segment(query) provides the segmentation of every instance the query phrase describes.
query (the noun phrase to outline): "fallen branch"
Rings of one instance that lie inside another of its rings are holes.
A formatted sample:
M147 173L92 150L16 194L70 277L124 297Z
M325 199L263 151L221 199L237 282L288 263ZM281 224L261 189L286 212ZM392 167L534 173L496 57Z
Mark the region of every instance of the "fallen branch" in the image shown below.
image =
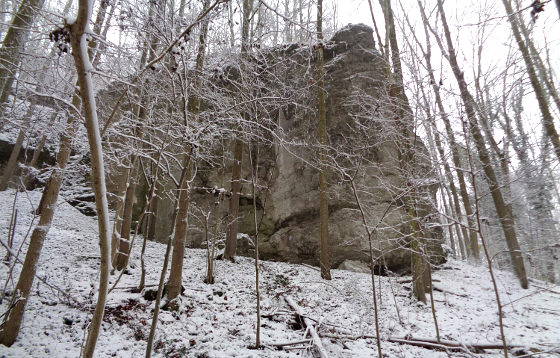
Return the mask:
M301 265L310 269L314 270L318 272L320 272L320 269L316 267L303 263Z
M412 278L406 278L402 279L397 279L397 283L401 284L408 283L412 282L413 281ZM438 279L432 279L432 282L442 282Z
M415 341L403 339L395 338L389 338L388 342L397 343L411 345L429 349L432 349L446 351L454 351L463 350L463 346L449 346L441 344L425 342L421 341ZM503 348L503 346L500 347Z
M313 327L313 322L309 318L304 316L301 309L293 299L289 296L285 295L284 298L287 304L293 309L296 314L297 318L302 321L313 339L313 342L319 353L321 358L328 358L328 354L322 344L321 339L317 333L314 326Z
M546 290L547 291L555 294L560 295L560 292L535 284L536 281L532 279L530 279L528 280L534 284L532 285L542 290Z
M468 295L460 294L445 290L437 286L433 285L433 290L435 291L444 293L454 295L459 297L468 298L470 297Z
M434 339L426 338L416 338L412 337L400 338L391 337L388 341L395 343L407 344L431 349L448 350L462 350L466 347L475 351L499 349L503 349L504 347L503 343L467 343L445 340L438 341ZM524 347L524 346L508 344L508 348L515 348Z
M304 339L302 340L289 342L271 343L270 345L281 348L284 347L289 346L302 344L311 343L312 340L310 339Z

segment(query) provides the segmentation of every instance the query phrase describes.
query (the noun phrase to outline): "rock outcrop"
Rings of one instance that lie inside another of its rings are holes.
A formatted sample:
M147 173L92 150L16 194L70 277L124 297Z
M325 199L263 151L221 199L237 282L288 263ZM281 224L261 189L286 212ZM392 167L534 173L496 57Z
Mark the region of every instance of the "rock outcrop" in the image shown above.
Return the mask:
M441 245L443 238L434 207L430 203L435 193L430 185L429 166L422 155L427 151L419 140L414 141L415 162L405 168L402 158L402 140L398 122L412 119L391 120L392 115L388 111L388 76L384 60L376 50L371 28L360 24L348 26L337 32L325 46L327 125L331 160L329 174L329 225L332 266L336 267L346 260L367 262L369 257L369 245L361 214L349 183L341 173L344 169L354 176L369 226L376 232L372 238L378 265L386 265L394 271L410 271L410 257L411 217L403 193L410 189L410 182L415 181L414 194L417 199L415 210L423 229L421 234L435 262L444 260ZM262 172L259 176L260 184L269 187L257 197L258 217L262 216L260 231L260 254L263 259L318 265L319 246L318 173L315 165L316 149L296 145L300 140L313 143L317 121L315 112L316 88L310 85L308 91L301 96L301 103L287 105L278 110L277 122L289 142L281 144L277 143L261 159ZM272 53L271 58L289 56L298 64L311 63L310 67L291 66L282 73L286 81L297 79L308 81L307 76L314 76L312 51L297 54L301 47L295 45ZM250 185L245 185L241 205L240 232L254 236L253 208ZM225 169L226 181L222 177L223 173L206 173L205 186L229 182L229 171ZM188 239L196 247L203 236L194 229ZM240 254L252 254L251 245L240 245ZM250 166L246 164L246 180L250 180Z

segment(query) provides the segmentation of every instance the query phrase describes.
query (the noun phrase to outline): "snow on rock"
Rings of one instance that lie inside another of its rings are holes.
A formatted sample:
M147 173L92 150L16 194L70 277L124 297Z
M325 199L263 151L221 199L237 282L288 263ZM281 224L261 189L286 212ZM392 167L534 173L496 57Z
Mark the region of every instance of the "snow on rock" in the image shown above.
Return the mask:
M254 350L256 303L253 260L241 256L236 262L216 261L215 285L204 284L206 251L186 250L183 278L184 291L179 312L161 311L154 347L154 357L312 357L312 349L286 351L275 349L270 343L301 340L305 330L294 321L292 312L281 297L289 294L304 311L307 316L320 322L319 331L323 336L322 342L331 357L374 357L378 352L373 338L356 338L363 335L375 336L370 275L333 269L333 281L321 280L317 271L310 267L276 262L260 262L262 314L262 350ZM99 254L96 219L83 215L65 202L59 202L53 223L44 246L37 274L69 294L82 304L72 308L54 291L41 282L35 281L20 335L12 348L0 346L0 357L77 357L93 310L99 266ZM487 270L484 265L473 265L451 260L440 270L434 271L434 295L441 339L472 343L500 342L496 305ZM498 270L496 274L504 309L507 343L549 350L560 347L560 288L539 281L528 290L522 290L512 274ZM124 274L116 289L109 296L97 349L95 357L140 357L144 355L154 303L131 291L138 284L140 273L140 244L138 239L131 255L129 274ZM503 355L500 350L488 350L484 353L444 352L387 342L388 337L436 337L430 307L414 302L406 285L398 283L396 278L376 277L383 353L388 357L485 357ZM33 220L31 212L40 199L41 192L32 192L28 195L20 193L17 199L18 216L14 248L18 249ZM149 241L146 254L147 272L146 285L157 285L166 246ZM0 236L5 243L15 191L0 192ZM0 270L3 286L8 277L9 267L2 263ZM9 295L0 308L4 314L9 300ZM11 292L15 285L11 280L6 291ZM13 275L16 280L20 267L18 263ZM23 242L21 259L27 248ZM327 338L325 335L351 338Z

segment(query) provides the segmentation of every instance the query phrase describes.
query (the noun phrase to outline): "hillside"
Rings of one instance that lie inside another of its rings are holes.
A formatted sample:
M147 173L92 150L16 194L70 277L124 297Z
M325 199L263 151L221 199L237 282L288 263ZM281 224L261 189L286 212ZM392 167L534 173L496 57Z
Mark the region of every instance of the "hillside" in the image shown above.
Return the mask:
M261 262L262 338L264 349L254 351L255 323L254 262L248 258L239 258L236 263L216 261L216 282L213 286L203 283L206 267L206 251L187 249L185 255L183 279L184 290L180 312L161 311L154 347L156 357L314 357L313 349L277 350L272 343L299 341L304 335L304 329L295 322L293 312L282 297L289 295L299 304L306 316L317 320L323 344L330 357L371 357L377 354L375 339L366 337L375 335L372 304L370 275L333 269L333 281L323 281L313 267L275 262ZM59 203L55 219L42 252L38 276L72 297L71 305L58 291L36 279L27 308L21 333L13 347L0 346L0 357L78 357L90 318L96 291L99 260L96 220L83 215L65 202ZM500 338L495 299L485 266L451 260L434 273L435 306L442 339L469 344L500 343ZM521 290L517 280L510 272L498 271L497 276L504 312L505 333L509 344L526 347L511 349L510 353L527 357L537 349L548 352L537 356L560 356L560 288L535 280L528 290ZM483 357L504 355L500 349L467 352L466 348L444 351L391 342L389 338L422 337L436 339L431 309L411 299L406 277L376 277L383 353L388 357ZM110 295L96 353L97 357L144 357L154 303L129 290L138 285L140 272L140 244L137 238L132 254L130 268ZM16 207L18 211L14 250L19 247L33 220L31 212L40 197L40 192L18 193ZM154 285L158 282L166 245L148 241L147 253L147 285ZM0 235L2 242L6 243L15 190L0 192ZM9 275L9 266L1 264L0 271L3 287ZM0 307L4 313L10 301L7 296ZM11 276L16 279L21 265L17 264ZM26 246L24 242L20 257L24 257ZM11 281L7 286L8 293L15 284ZM4 257L7 251L2 247L0 254Z

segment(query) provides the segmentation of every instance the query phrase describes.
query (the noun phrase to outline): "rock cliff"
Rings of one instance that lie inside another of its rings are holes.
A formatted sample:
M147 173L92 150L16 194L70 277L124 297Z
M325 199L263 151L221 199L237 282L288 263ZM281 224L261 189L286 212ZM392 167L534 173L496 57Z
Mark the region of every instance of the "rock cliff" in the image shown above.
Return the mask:
M327 125L329 140L329 224L332 266L336 267L346 260L368 261L369 245L361 214L347 178L342 174L343 170L354 177L368 225L376 233L372 236L378 266L386 265L394 271L410 271L409 243L411 234L411 209L403 198L415 196L415 208L422 231L421 235L434 261L443 261L441 245L443 239L436 212L431 203L435 194L429 166L424 155L426 151L420 140L414 140L414 162L408 166L403 164L402 136L399 130L399 123L413 118L394 119L388 110L388 72L384 60L376 50L371 27L360 24L348 26L337 32L325 46ZM288 142L277 142L261 154L259 181L268 190L261 190L257 199L258 215L261 223L259 248L262 259L314 264L318 264L319 244L318 183L316 148L302 147L296 143L313 143L316 130L316 87L310 85L301 95L300 102L287 104L276 111L276 121ZM274 73L286 81L311 81L315 73L313 51L295 45L274 51L268 57L279 62L288 56L294 63ZM245 183L241 203L240 232L254 236L253 209L250 185ZM224 182L222 173L200 171L205 186L217 186L229 180L230 172L226 169ZM196 247L202 239L200 231L192 230L188 240ZM253 254L251 245L246 242L239 245L239 254ZM250 165L245 163L246 180L250 181ZM194 194L193 201L202 200L201 195Z

